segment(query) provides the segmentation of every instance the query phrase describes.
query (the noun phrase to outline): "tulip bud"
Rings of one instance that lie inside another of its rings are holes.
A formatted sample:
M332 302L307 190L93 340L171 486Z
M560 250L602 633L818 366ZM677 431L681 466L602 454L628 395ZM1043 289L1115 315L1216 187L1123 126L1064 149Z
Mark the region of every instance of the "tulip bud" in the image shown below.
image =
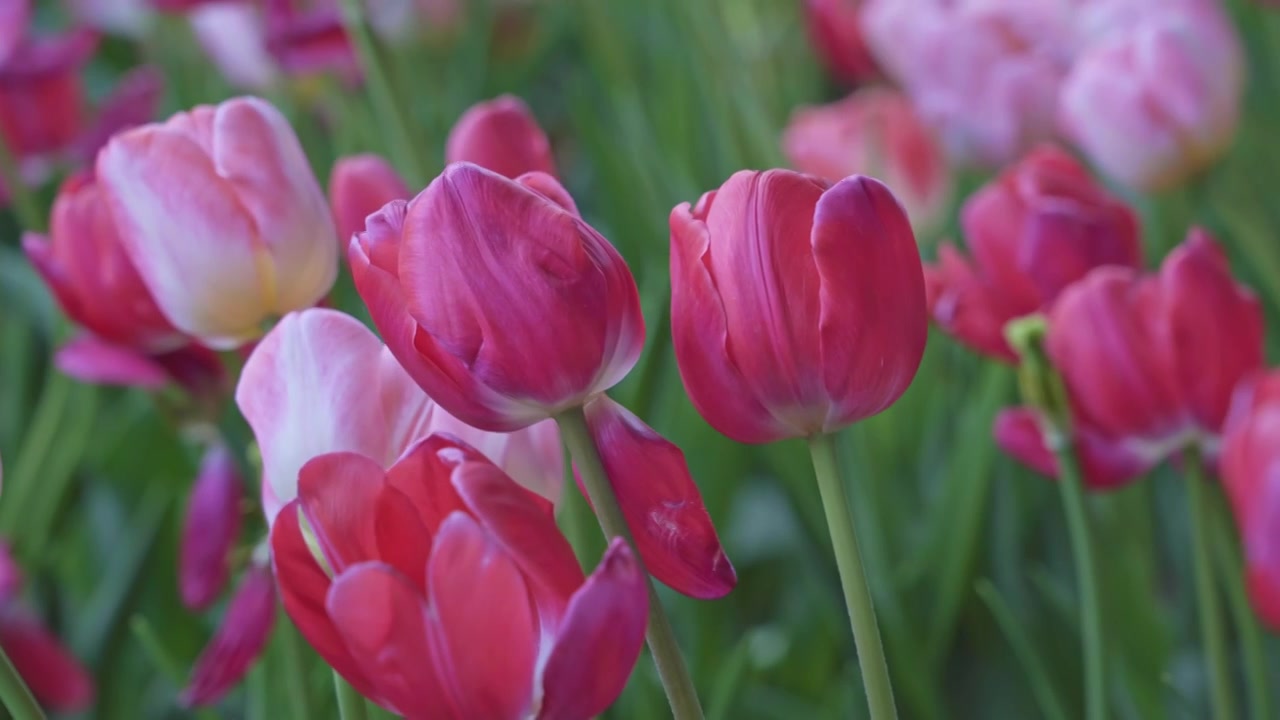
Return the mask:
M337 4L316 3L310 6L288 0L264 0L266 44L269 52L284 71L293 74L304 74L332 71L348 78L357 78L360 72L355 53L343 22L341 7Z
M409 203L392 203L368 219L366 230L355 237L349 251L355 283L389 349L411 375L441 407L465 423L485 430L506 431L521 428L576 406L617 383L635 363L643 345L644 328L635 281L615 248L579 217L567 192L551 176L532 172L513 181L469 163L455 163Z
M230 557L239 533L241 523L242 481L229 450L217 444L207 452L191 492L183 527L178 574L180 593L184 605L191 610L204 609L217 599L226 583L230 572Z
M516 96L504 95L493 100L476 104L469 109L458 119L447 139L445 153L447 163L469 162L514 180L527 172L540 172L555 176L555 167L548 139L525 103Z
M264 554L248 568L228 606L219 627L195 663L188 684L179 697L183 707L202 707L214 704L240 681L264 650L274 624L276 613L275 582Z
M85 116L85 102L80 70L97 47L98 37L90 30L77 30L54 37L29 39L19 44L0 67L0 132L8 148L19 157L56 153L70 146L80 133Z
M1230 144L1236 128L1243 89L1244 57L1233 27L1217 2L1166 2L1148 8L1132 26L1112 34L1085 52L1075 63L1062 88L1059 122L1065 132L1104 172L1124 184L1142 191L1155 191L1177 185L1221 156Z
M329 197L341 243L344 247L356 233L364 230L366 218L393 200L407 200L411 194L403 179L385 159L373 154L362 154L341 158L335 164L332 170L329 183Z
M829 105L801 108L794 113L782 139L783 150L797 170L835 182L850 175L860 174L875 177L885 182L903 203L917 235L932 229L941 222L951 196L951 173L940 148L916 116L907 98L895 91L874 88L857 92L845 99Z
M232 87L262 92L275 84L279 70L274 59L268 51L260 9L253 4L235 0L226 0L221 2L203 3L186 14L196 39L213 64Z
M240 98L178 114L165 123L144 126L116 136L98 156L97 171L124 246L163 313L176 327L217 349L231 348L258 336L269 317L313 305L327 293L336 276L335 232L326 202L297 139L284 117L273 106L257 98Z
M786 170L735 173L718 191L708 193L693 207L683 203L671 213L672 330L675 351L684 385L698 411L720 432L740 442L757 443L828 432L886 409L905 391L919 366L927 334L925 292L918 251L905 212L883 183L857 175L834 184Z
M859 13L860 0L805 0L804 5L809 36L819 57L831 73L846 83L855 84L874 79L880 74L876 62L863 38Z

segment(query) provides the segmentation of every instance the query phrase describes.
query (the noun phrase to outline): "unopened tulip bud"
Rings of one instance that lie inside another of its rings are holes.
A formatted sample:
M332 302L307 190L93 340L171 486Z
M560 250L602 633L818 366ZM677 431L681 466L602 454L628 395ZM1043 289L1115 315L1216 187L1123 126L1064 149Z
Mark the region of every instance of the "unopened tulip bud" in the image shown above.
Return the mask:
M875 60L863 38L859 13L862 0L805 0L804 5L809 35L818 55L830 72L846 83L854 84L874 78L880 73Z
M273 106L257 98L240 98L178 114L165 123L143 126L116 136L99 155L96 169L125 248L165 316L180 329L214 348L232 348L258 336L269 318L316 304L328 291L337 273L336 234L327 204L298 141L284 117Z
M393 200L406 200L412 195L404 181L388 161L375 154L361 154L341 158L334 164L329 181L329 197L341 243L344 248L356 232L364 231L366 218Z
M446 143L446 162L470 162L509 178L514 179L528 172L540 172L555 176L555 167L548 138L525 103L515 96L506 95L474 105L461 116L451 131Z
M233 458L225 447L217 444L206 453L190 495L183 528L178 577L181 598L186 607L193 610L204 609L219 597L229 577L231 556L240 530L243 494L243 483Z
M245 572L217 630L195 663L188 684L179 697L184 707L202 707L214 704L241 680L264 650L275 622L276 606L275 584L270 567L266 561L264 545L261 558L255 560Z

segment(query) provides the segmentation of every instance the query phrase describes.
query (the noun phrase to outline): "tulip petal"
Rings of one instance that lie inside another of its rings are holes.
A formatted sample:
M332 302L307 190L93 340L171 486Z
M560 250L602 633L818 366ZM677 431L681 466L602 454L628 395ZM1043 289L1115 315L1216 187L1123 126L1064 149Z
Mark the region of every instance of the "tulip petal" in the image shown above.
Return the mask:
M944 244L938 249L938 261L935 266L925 267L924 274L930 314L942 329L973 350L1012 364L1019 360L1009 345L1004 335L1004 327L1011 319L1000 295L980 278L967 259L952 246Z
M548 138L524 102L513 95L504 95L492 100L474 105L461 116L449 133L445 149L446 163L469 162L511 179L533 170L555 176L555 168Z
M168 384L170 379L165 369L152 358L133 349L113 344L89 335L80 335L59 348L54 357L55 366L66 375L86 383L134 387L150 390L158 390Z
M88 709L94 701L95 691L93 679L87 670L39 620L20 610L0 620L0 644L24 682L40 702L51 710L70 713Z
M426 530L434 535L447 517L454 512L467 509L451 481L454 468L466 456L476 452L469 447L444 434L434 433L415 445L387 471L387 483L408 498ZM474 454L476 460L483 460L481 456Z
M445 661L440 664L446 686L452 687L463 718L524 718L532 699L533 674L538 651L538 635L528 598L528 590L517 566L474 520L462 513L453 513L441 527L429 565L429 593L434 614L431 620L432 642Z
M180 547L179 578L180 595L186 607L193 610L203 609L217 599L228 579L230 572L230 556L241 527L242 480L233 458L225 446L215 445L207 451L189 497Z
M886 186L871 178L856 176L837 182L818 199L813 222L813 251L821 283L821 305L820 328L823 381L833 405L822 429L828 433L844 425L876 414L893 404L911 383L922 359L928 331L928 319L923 274L917 246L906 213Z
M725 554L705 506L680 449L647 426L637 416L602 394L586 406L585 411L591 435L645 566L654 577L681 593L701 600L723 597L737 584L736 572Z
M271 571L264 565L252 567L247 571L229 605L217 631L197 660L188 684L180 696L180 701L186 708L213 705L240 681L264 650L274 624L276 612L275 589Z
M430 645L426 618L430 610L421 591L390 566L374 562L356 564L335 579L326 599L327 610L352 656L376 686L380 703L397 713L412 718L461 719L436 670L436 661Z
M538 718L545 720L586 720L602 713L620 694L635 666L644 643L647 624L648 598L644 571L636 562L624 540L615 538L597 569L573 597L543 672L543 704Z
M393 200L407 200L411 195L408 187L388 161L375 154L367 153L340 158L334 165L329 182L329 196L341 246L345 248L355 234L365 229L366 218Z
M1075 430L1076 452L1086 486L1091 490L1102 491L1120 488L1143 476L1159 462L1160 456L1144 455L1136 446L1112 442L1087 427L1079 426ZM1045 445L1038 413L1032 408L1019 407L1001 411L994 422L993 433L997 444L1003 451L1038 473L1054 479L1058 478L1058 462L1052 451Z

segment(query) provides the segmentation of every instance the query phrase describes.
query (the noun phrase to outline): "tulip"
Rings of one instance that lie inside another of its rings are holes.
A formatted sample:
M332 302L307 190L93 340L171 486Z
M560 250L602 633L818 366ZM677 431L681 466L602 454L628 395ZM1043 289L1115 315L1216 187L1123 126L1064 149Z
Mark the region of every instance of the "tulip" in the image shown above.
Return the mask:
M1142 264L1138 220L1132 210L1094 181L1083 166L1061 150L1046 145L1035 150L965 201L960 217L971 259L946 246L940 249L938 264L927 269L930 311L935 321L947 332L980 353L1013 363L1018 359L1004 337L1004 326L1011 320L1049 308L1062 290L1098 266L1115 265L1137 268Z
M264 4L266 41L267 48L284 71L294 74L303 74L328 71L333 71L344 77L353 78L360 76L356 56L342 19L341 9L337 2L296 2L292 0L266 0Z
M675 351L684 385L696 408L718 431L740 442L757 443L826 433L886 409L906 390L921 360L927 332L924 286L918 251L904 211L883 183L858 175L834 183L784 170L736 173L717 191L708 193L693 207L683 203L671 213L672 330Z
M216 445L207 451L190 494L183 528L178 575L180 595L185 606L191 610L205 609L218 598L230 575L230 556L238 537L241 524L242 480L229 451L221 445Z
M574 407L617 383L636 362L643 345L644 328L635 281L620 254L597 232L581 219L568 193L549 175L531 172L513 181L469 163L451 164L429 187L409 202L393 202L369 218L365 231L353 239L349 252L355 283L391 353L436 402L466 424L492 431L513 431Z
M388 161L374 154L361 154L341 158L334 164L329 183L329 197L340 239L344 245L357 233L365 229L365 219L393 200L407 200L411 194L406 184Z
M74 142L81 130L85 116L85 97L79 73L97 46L97 36L89 30L78 30L52 37L28 39L17 47L0 67L0 134L10 151L21 158L59 152Z
M892 188L903 203L917 235L930 231L942 221L951 196L951 172L940 148L916 116L907 98L898 92L876 88L859 91L831 105L801 108L794 113L782 137L783 150L796 169L835 182L850 175L861 174L879 178Z
M534 491L554 500L558 495L564 472L559 437L553 422L544 422L513 434L485 433L453 418L421 391L372 332L354 318L330 309L311 309L287 315L257 346L244 365L235 398L257 439L263 463L263 504L268 521L274 522L281 506L297 496L298 471L313 457L336 451L355 451L387 468L429 432L443 430L464 438Z
M1244 55L1232 24L1218 3L1183 0L1152 4L1124 28L1112 32L1086 50L1075 63L1062 88L1059 122L1065 135L1072 139L1104 172L1125 185L1147 193L1177 185L1215 161L1231 144L1237 123L1244 86Z
M1072 20L1066 4L1050 0L1027 0L1020 2L988 2L984 0L867 0L860 18L865 39L882 66L907 92L925 123L933 128L953 159L963 163L997 167L1013 161L1031 147L1055 136L1058 90L1070 64L1073 49Z
M624 542L614 541L595 572L585 580L570 546L556 527L549 502L519 486L476 451L447 436L433 434L388 470L358 453L334 453L313 459L301 471L298 497L287 506L272 530L272 554L285 608L306 639L341 676L383 708L406 717L585 720L604 711L620 693L638 657L643 642L648 604L643 573Z
M1157 459L1139 452L1136 448L1122 443L1116 443L1087 425L1077 422L1072 429L1073 449L1079 460L1084 482L1089 490L1102 491L1120 488L1152 469ZM996 417L993 433L997 446L1004 452L1038 473L1053 478L1060 478L1060 468L1054 452L1045 445L1042 421L1037 410L1027 407L1004 409Z
M476 104L469 109L458 119L447 138L445 153L447 163L466 162L475 164L511 179L515 179L528 172L539 172L555 176L555 167L548 138L524 102L515 96L503 95L493 100Z
M1 67L19 46L26 34L31 13L31 5L30 0L3 0L0 4L0 65Z
M1223 483L1241 533L1245 560L1245 581L1253 607L1264 623L1274 631L1280 631L1280 550L1276 542L1280 525L1280 476L1275 472L1280 444L1280 374L1273 370L1243 382L1236 393L1226 425L1220 464Z
M266 90L275 84L280 70L268 49L263 19L258 8L252 3L241 0L229 0L219 2L203 3L189 11L186 16L198 43L226 81L234 87L256 91Z
M874 79L880 74L877 65L863 37L859 13L860 0L805 0L804 6L809 36L819 57L831 73L846 83L855 84Z
M258 336L267 318L314 305L327 293L336 276L335 232L324 196L287 121L274 107L257 98L240 98L178 114L165 123L143 126L116 136L99 155L96 170L124 246L163 313L176 327L217 349L233 348Z
M265 560L254 562L246 572L229 604L219 627L196 661L187 685L178 698L184 707L199 707L213 705L240 681L265 648L275 621L276 611L276 594L271 572Z

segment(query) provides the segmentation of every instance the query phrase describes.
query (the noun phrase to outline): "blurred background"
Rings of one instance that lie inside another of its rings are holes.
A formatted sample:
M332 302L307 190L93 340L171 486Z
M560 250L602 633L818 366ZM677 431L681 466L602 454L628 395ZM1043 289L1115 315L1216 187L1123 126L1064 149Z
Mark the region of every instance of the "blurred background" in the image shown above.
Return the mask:
M389 158L417 190L440 170L448 130L468 106L508 92L525 100L550 136L561 176L587 220L618 246L638 278L649 329L646 354L614 396L684 449L741 581L723 601L700 602L662 590L710 719L864 718L866 708L817 491L803 442L748 448L718 435L693 411L679 380L669 338L668 214L744 168L789 167L782 136L797 108L840 100L860 85L890 85L877 71L842 66L829 36L835 22L798 0L499 0L475 2L367 0L391 95L411 116L413 158L378 126L377 109L349 60L289 51L288 35L265 32L275 1L162 12L142 0L38 0L32 32L53 36L92 27L97 44L57 70L75 79L74 117L86 135L110 112L140 107L138 98L110 102L144 65L155 104L138 122L246 92L266 97L288 114L323 184L337 157L372 151ZM95 675L98 702L80 717L133 719L335 717L329 672L281 615L267 651L242 684L217 705L196 713L177 705L193 661L219 623L223 607L195 615L180 603L175 575L182 512L201 454L174 421L167 395L81 384L55 371L49 357L71 329L19 248L23 212L44 222L61 177L86 158L70 147L24 154L14 135L73 118L40 116L27 84L42 65L0 69L0 122L27 193L8 193L10 212L0 212L0 453L6 463L0 529L26 573L23 599ZM853 506L903 718L1080 718L1082 677L1073 569L1058 494L1052 483L1001 455L992 441L992 417L1018 399L1013 369L976 356L936 330L914 385L896 407L842 434ZM1098 545L1114 717L1196 719L1210 716L1196 626L1184 491L1170 470L1118 491L1089 497ZM1280 158L1280 13L1259 3L1234 0L1224 5L1245 50L1245 93L1233 144L1222 158L1172 189L1141 193L1117 183L1111 189L1140 212L1149 267L1196 221L1218 234L1240 279L1259 291L1271 322L1280 306L1280 204L1272 200ZM922 256L932 261L943 238L963 243L957 209L999 166L971 162L942 168L946 183L917 227ZM611 718L661 718L668 712L653 665L643 658ZM251 436L230 401L223 403L219 429L249 459ZM1231 658L1238 661L1249 613L1243 596L1231 598ZM257 507L245 507L241 564L265 532ZM344 269L331 304L368 320ZM1280 644L1268 636L1263 644L1273 686ZM209 8L240 17L219 31ZM1239 568L1223 556L1223 576L1238 577ZM1244 696L1243 666L1232 675Z

